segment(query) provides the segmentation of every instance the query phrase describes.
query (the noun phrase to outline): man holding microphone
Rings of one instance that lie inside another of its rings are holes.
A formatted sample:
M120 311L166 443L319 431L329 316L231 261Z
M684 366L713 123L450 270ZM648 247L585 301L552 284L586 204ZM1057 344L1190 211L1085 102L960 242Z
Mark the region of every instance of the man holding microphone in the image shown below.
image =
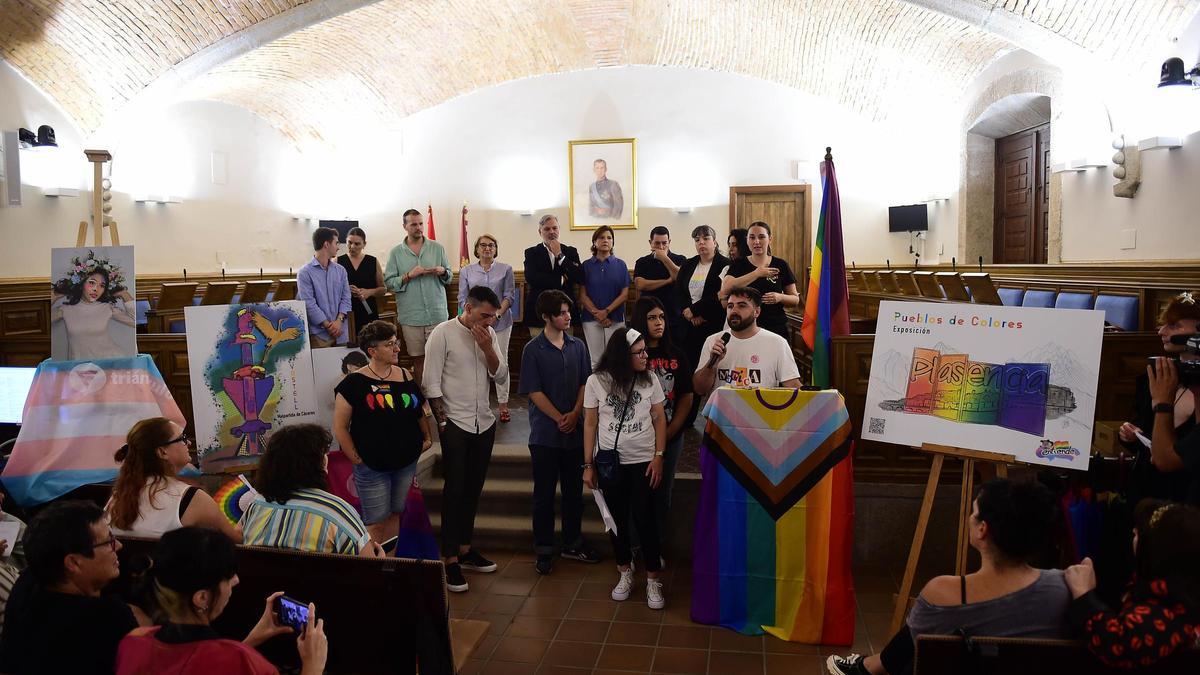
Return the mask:
M757 318L761 310L761 295L755 288L741 287L731 291L726 302L729 332L708 336L700 353L708 361L692 376L696 395L706 395L719 385L753 388L800 388L799 372L790 347L782 337L758 327Z

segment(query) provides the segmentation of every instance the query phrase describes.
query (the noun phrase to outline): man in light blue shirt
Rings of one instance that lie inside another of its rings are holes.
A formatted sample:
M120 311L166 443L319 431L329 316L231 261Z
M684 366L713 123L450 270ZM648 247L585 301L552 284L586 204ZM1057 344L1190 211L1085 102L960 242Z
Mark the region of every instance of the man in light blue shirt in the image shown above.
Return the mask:
M297 275L298 298L305 302L311 347L318 348L347 344L349 332L344 321L351 308L351 297L346 269L335 262L340 244L337 231L332 228L321 227L313 232L314 258L300 269Z
M423 234L423 216L418 210L408 209L403 215L406 238L390 252L385 270L384 283L395 295L397 319L408 354L413 358L416 379L421 380L424 365L425 345L435 326L447 320L448 314L446 287L451 283L452 275L444 248L436 241L426 239Z

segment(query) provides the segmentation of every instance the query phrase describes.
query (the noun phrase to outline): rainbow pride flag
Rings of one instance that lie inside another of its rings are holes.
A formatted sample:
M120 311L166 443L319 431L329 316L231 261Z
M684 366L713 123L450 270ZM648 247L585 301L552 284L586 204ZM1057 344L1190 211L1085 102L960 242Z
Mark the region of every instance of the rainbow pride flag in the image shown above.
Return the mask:
M850 645L854 639L855 607L851 567L853 516L851 426L843 399L837 391L756 390L722 388L715 391L702 413L709 419L700 451L702 481L693 539L693 582L691 619L698 623L724 626L748 635L768 633L784 640L816 644Z
M110 481L116 477L119 467L113 456L134 423L145 418L163 416L185 426L185 419L151 357L139 354L133 357L72 361L44 361L37 368L24 408L23 423L11 455L1 477L6 489L21 506L28 506L47 502L85 484Z
M828 147L826 157L822 165L823 193L818 228L814 241L809 284L801 333L806 344L812 352L812 385L825 388L830 386L831 337L850 333L849 309L845 267L840 199L833 160Z

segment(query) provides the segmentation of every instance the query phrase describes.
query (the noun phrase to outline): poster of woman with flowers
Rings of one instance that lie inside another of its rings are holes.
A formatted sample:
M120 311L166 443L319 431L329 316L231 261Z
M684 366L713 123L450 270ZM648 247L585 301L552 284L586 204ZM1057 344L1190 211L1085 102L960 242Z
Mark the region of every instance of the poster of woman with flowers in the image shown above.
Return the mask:
M51 250L51 284L51 352L53 360L78 360L132 356L136 355L134 275L134 255L132 246L57 248Z

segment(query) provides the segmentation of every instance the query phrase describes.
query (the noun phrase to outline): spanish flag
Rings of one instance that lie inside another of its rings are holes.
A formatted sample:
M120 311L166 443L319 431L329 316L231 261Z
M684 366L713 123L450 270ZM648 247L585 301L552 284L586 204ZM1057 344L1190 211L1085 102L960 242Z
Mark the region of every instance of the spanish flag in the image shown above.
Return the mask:
M812 365L812 385L828 389L830 382L831 337L850 333L849 311L839 193L831 150L828 146L822 168L823 194L818 228L814 243L809 284L802 327L802 337L813 354Z

